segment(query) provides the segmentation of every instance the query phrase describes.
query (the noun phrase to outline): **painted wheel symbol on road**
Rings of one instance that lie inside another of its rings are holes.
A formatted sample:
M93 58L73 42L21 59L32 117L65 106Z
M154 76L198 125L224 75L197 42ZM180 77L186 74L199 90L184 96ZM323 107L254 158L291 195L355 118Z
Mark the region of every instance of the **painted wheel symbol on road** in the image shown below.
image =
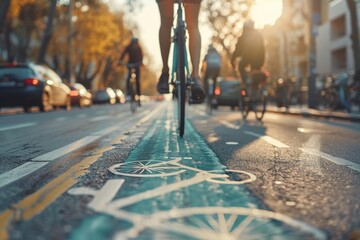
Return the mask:
M302 222L293 219L281 214L265 210L234 207L230 208L218 207L206 207L202 208L193 208L177 209L165 212L154 213L149 219L135 225L132 229L122 232L117 233L115 239L143 239L144 236L148 239L160 237L162 239L211 239L215 240L222 239L285 239L316 239L321 240L326 239L326 235L321 231Z
M256 176L254 174L243 171L237 170L213 170L207 171L187 166L180 163L181 159L176 159L169 161L147 160L138 161L134 161L112 165L108 170L112 173L116 175L134 177L163 177L175 175L180 174L186 171L193 171L198 173L196 174L203 176L203 180L208 182L220 184L242 184L251 182L256 180Z
M155 160L144 160L142 161L135 161L117 164L111 166L108 170L112 173L116 175L134 177L163 177L175 175L182 173L186 171L186 169L181 169L181 167L172 165L167 163L167 162Z

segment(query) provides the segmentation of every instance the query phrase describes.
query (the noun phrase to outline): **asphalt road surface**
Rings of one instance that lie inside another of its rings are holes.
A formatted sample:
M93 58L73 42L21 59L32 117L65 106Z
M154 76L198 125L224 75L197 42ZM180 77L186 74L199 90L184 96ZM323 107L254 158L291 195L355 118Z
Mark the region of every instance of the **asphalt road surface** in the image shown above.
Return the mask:
M177 136L176 104L165 102L146 102L135 114L131 114L129 105L98 105L84 109L74 108L70 111L58 110L46 113L35 112L28 114L18 112L0 115L0 239L360 239L360 124L344 121L267 113L262 122L257 122L251 112L247 121L242 120L240 113L224 107L220 108L211 115L206 114L204 105L187 106L187 119L184 139Z

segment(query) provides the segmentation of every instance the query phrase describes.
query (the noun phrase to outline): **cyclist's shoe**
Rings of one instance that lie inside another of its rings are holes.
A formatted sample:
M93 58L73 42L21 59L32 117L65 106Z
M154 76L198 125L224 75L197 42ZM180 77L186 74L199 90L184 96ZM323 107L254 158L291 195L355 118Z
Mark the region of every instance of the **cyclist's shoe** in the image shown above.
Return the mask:
M160 77L159 81L157 85L157 91L161 94L165 94L169 93L169 73L165 73L163 72Z
M192 79L192 84L191 89L192 101L190 101L194 104L199 104L203 103L204 100L206 96L204 89L201 82L196 78L194 79Z

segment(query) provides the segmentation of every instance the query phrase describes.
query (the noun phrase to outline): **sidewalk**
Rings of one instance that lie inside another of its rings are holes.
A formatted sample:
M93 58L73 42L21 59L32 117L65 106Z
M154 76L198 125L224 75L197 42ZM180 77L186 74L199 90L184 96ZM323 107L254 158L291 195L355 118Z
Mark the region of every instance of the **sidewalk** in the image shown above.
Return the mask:
M271 104L267 106L267 111L277 113L287 114L300 115L310 117L317 117L328 118L341 119L360 122L360 113L359 111L355 111L352 113L347 113L344 111L331 111L311 109L306 106L298 106L294 105L290 106L289 110L287 112L286 108L279 108L274 105Z

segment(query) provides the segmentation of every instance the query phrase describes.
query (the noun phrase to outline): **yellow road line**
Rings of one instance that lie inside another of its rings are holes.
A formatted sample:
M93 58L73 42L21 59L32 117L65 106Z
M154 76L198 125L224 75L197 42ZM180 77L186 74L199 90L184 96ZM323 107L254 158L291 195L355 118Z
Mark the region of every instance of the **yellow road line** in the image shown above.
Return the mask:
M35 216L40 213L71 187L79 181L80 177L86 174L90 165L96 161L101 157L103 153L114 148L111 146L107 146L100 149L94 153L94 155L87 157L67 171L63 174L56 178L34 193L28 196L19 202L15 204L6 210L0 213L0 239L9 239L8 228L11 224L21 221L29 220Z

